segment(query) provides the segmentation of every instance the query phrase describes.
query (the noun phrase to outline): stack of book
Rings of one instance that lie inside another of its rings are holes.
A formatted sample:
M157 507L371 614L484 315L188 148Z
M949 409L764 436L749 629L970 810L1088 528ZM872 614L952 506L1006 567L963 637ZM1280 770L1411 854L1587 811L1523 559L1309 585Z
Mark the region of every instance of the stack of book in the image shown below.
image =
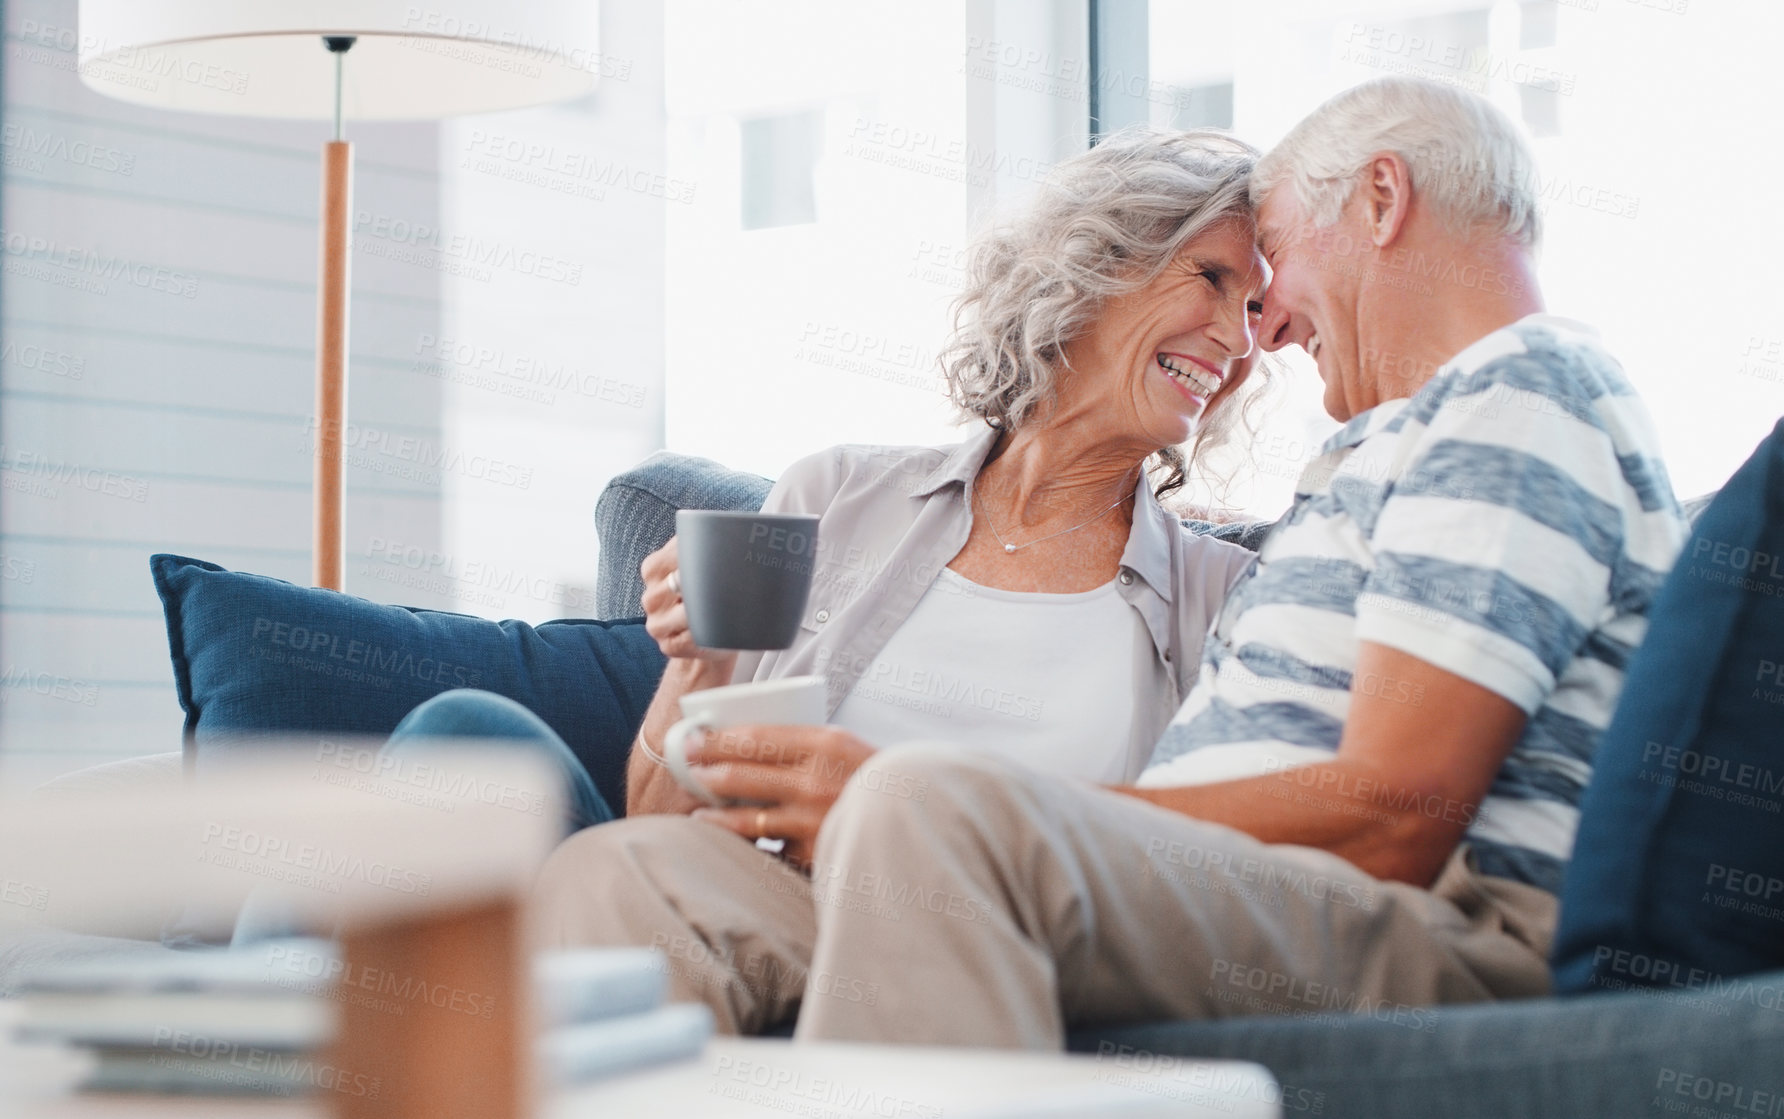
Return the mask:
M653 1064L698 1056L713 1031L713 1016L704 1004L667 1004L667 958L651 949L563 950L541 954L535 961L535 998L545 1028L539 1049L545 1083L579 1083Z
M87 960L44 969L23 985L11 1021L16 1041L27 1044L49 1043L91 1055L79 1087L103 1091L249 1095L294 1095L315 1092L377 1093L375 1077L329 1064L328 1048L336 1033L338 1004L349 1000L380 999L395 1018L417 1000L439 1007L442 992L423 977L383 973L356 978L332 941L282 938L231 950L185 951L149 959ZM590 949L547 952L534 959L535 1002L543 1029L538 1048L545 1083L577 1083L651 1064L696 1056L712 1033L712 1017L702 1004L666 1004L667 961L649 949ZM454 1008L473 1014L489 1012L476 992L447 992Z
M320 964L329 950L326 942L270 941L245 950L203 950L82 960L44 968L23 983L13 1031L19 1043L51 1042L88 1053L93 1060L79 1086L95 1090L236 1094L292 1094L328 1084L329 1071L319 1055L335 1034L335 1007L326 997L334 982L319 965L308 975L309 960Z

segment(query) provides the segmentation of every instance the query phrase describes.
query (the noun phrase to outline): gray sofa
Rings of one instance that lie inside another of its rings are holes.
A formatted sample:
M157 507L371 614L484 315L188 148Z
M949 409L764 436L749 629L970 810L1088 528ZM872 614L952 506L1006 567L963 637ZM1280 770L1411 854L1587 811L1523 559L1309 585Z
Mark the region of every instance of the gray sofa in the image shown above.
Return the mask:
M1206 1094L1207 1088L1179 1060L1196 1057L1245 1058L1269 1067L1283 1085L1284 1115L1395 1117L1628 1116L1704 1105L1680 1088L1731 1086L1750 1102L1784 1044L1784 998L1753 998L1750 986L1719 995L1630 992L1439 1009L1420 1021L1421 1028L1359 1016L1352 1019L1239 1018L1212 1022L1171 1022L1086 1033L1072 1038L1072 1047L1107 1059L1113 1077L1129 1067L1178 1070L1186 1093ZM671 535L679 507L757 509L769 489L769 481L707 460L663 453L614 479L602 494L596 512L601 548L596 610L606 618L635 617L639 612L639 561ZM163 953L156 927L96 926L61 930L0 926L0 996L11 991L22 973L51 960L114 952ZM97 785L180 781L180 754L174 753L98 767L51 782L34 796L67 796ZM1215 525L1196 522L1193 528L1256 548L1268 524ZM1758 990L1784 992L1784 973L1751 977ZM1708 502L1706 498L1689 503L1693 514Z
M1701 1115L1736 1115L1727 1101L1784 1086L1763 1079L1784 1054L1784 972L1757 976L1719 996L1642 990L1438 1009L1411 1026L1358 1015L1354 1019L1253 1017L1206 1022L1171 1022L1084 1033L1071 1038L1072 1049L1103 1056L1117 1076L1122 1068L1173 1068L1182 1073L1185 1094L1199 1090L1193 1073L1179 1060L1198 1057L1250 1060L1268 1067L1282 1084L1282 1113L1386 1119L1438 1116L1455 1119L1623 1117L1703 1108L1702 1087L1724 1100L1725 1110L1700 1110ZM607 617L639 613L639 561L672 535L676 508L758 509L770 482L704 459L661 453L612 481L596 507L602 559L596 600ZM1270 526L1266 523L1216 524L1187 521L1191 528L1256 549ZM1687 501L1686 512L1694 520L1714 494Z

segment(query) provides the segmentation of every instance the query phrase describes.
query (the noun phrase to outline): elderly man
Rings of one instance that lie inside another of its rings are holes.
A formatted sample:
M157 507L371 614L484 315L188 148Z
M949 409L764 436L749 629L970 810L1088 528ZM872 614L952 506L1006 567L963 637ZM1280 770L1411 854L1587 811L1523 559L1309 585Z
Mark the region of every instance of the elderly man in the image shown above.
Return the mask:
M1173 1018L1360 1012L1422 1026L1431 1004L1539 995L1550 986L1546 958L1581 794L1652 596L1686 535L1647 417L1619 367L1587 327L1545 314L1532 261L1539 230L1532 155L1507 119L1481 98L1446 86L1396 78L1352 88L1319 107L1259 164L1251 186L1262 250L1273 270L1260 337L1269 350L1298 344L1318 363L1327 411L1345 424L1304 468L1296 497L1213 627L1198 683L1136 787L1109 789L1040 776L1003 761L914 745L875 754L830 812L813 860L809 907L785 906L745 937L696 902L651 912L652 939L738 999L800 999L798 1037L1057 1048L1069 1027ZM554 935L583 940L605 918L549 901L576 871L568 848L540 883ZM699 870L637 861L640 890Z

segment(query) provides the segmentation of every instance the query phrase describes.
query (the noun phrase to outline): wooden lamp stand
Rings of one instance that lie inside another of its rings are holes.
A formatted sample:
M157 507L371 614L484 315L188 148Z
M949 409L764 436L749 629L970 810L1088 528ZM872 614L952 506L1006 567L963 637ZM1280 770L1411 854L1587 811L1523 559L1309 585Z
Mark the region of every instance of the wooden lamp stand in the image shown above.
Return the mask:
M317 352L315 456L313 478L313 583L319 588L344 590L344 490L348 315L349 310L352 172L352 147L343 137L341 103L343 56L356 40L349 36L324 37L324 44L335 57L335 137L323 147Z

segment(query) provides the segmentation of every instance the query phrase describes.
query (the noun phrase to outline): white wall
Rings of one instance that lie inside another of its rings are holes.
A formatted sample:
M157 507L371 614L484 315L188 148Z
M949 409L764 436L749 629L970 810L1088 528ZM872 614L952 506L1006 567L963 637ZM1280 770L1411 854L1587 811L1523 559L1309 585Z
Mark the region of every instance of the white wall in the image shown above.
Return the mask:
M85 90L74 73L75 0L20 0L5 6L4 178L0 185L5 270L0 285L0 780L30 781L109 757L179 749L181 720L147 556L167 550L301 583L308 583L319 151L329 126L165 113L119 103ZM663 200L653 186L663 167L662 16L654 4L603 4L600 83L577 104L435 124L348 125L356 155L350 352L347 591L379 601L533 620L591 614L595 570L594 501L609 477L662 443ZM148 286L67 266L70 248L127 261ZM479 269L454 247L468 240L514 250L510 265Z
M508 469L444 479L444 547L437 555L386 545L358 559L364 571L423 605L427 594L449 593L450 609L532 621L592 614L597 551L593 509L608 479L663 445L664 253L665 211L683 208L697 181L670 183L664 176L663 17L656 4L603 3L600 78L594 96L574 104L448 121L440 128L439 197L442 225L516 251L515 261L549 260L528 271L515 268L442 275L444 333L436 340L413 338L416 361L446 382L442 424L448 442L477 449Z
M44 774L108 756L178 749L182 717L174 694L163 619L146 564L151 552L172 551L300 582L309 579L310 472L306 433L312 413L319 152L327 127L165 113L117 102L86 90L73 71L75 0L23 0L5 5L4 176L0 199L5 272L0 278L0 444L0 751L5 772ZM440 304L435 277L360 255L353 266L351 403L353 422L404 435L438 437L441 391L406 374L406 345L418 331L439 329ZM437 221L436 131L426 124L357 128L356 205ZM353 468L348 475L349 547L378 534L439 542L441 487Z

